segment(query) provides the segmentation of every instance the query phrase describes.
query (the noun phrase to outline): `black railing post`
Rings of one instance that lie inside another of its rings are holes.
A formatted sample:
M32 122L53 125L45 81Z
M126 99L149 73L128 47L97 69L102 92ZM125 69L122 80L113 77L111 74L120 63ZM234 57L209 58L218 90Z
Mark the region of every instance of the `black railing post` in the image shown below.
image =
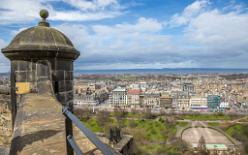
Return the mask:
M75 126L80 129L80 130L95 146L105 155L117 155L118 153L113 149L106 144L101 141L97 136L96 134L95 134L87 128L85 126L68 108L69 107L63 107L63 114L74 123ZM67 139L71 140L71 137L73 137L69 135L68 134ZM72 140L71 143L74 146L75 144ZM77 149L78 149L78 147L73 147Z
M72 152L74 152L72 147L67 139L68 136L73 136L73 128L71 119L66 116L65 122L66 138L66 143L67 155L71 155L75 154ZM68 106L68 110L72 112L73 110L73 104L69 103Z

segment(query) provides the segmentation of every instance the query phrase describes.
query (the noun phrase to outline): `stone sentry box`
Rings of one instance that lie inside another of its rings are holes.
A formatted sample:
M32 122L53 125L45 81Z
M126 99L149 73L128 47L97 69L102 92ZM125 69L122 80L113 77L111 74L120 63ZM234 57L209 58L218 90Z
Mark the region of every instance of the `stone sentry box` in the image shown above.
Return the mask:
M73 61L77 59L80 54L74 47L71 41L61 32L55 29L50 27L50 24L45 20L48 16L48 12L45 10L41 10L40 15L42 19L37 26L29 28L17 34L11 42L7 47L2 49L2 53L9 59L11 60L11 103L10 107L12 110L13 117L12 120L14 120L17 109L16 100L16 94L23 94L31 92L43 93L52 92L62 104L67 104L72 102L73 96Z

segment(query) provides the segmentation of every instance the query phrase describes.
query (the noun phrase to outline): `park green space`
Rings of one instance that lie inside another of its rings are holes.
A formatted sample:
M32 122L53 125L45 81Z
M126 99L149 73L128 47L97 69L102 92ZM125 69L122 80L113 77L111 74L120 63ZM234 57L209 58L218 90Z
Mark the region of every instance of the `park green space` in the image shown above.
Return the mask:
M220 125L220 123L214 122L210 122L209 121L208 126L215 127L219 127Z
M88 112L84 112L85 116L81 116L82 121L86 126L94 132L102 132L108 135L109 129L116 126L120 127L123 134L131 134L134 138L136 154L146 154L150 155L157 154L163 154L178 155L182 154L184 146L175 136L177 131L189 125L187 122L177 122L178 119L187 119L195 121L216 120L223 120L223 123L229 120L233 120L241 117L239 116L232 116L226 115L219 113L210 115L208 114L188 114L184 115L164 116L155 116L148 112L149 113L124 112L109 112L111 113L106 112L94 114ZM226 130L227 134L228 134L236 139L240 138L244 142L247 140L244 138L246 134L245 128L241 125L234 125L227 129ZM219 127L223 124L220 122L209 122L207 126ZM239 137L237 138L237 133L235 132L239 132L242 134L238 134Z
M243 144L244 153L245 151L247 154L248 150L248 125L246 124L235 124L233 125L232 125L226 129L226 133L237 140Z
M233 120L241 117L243 116L231 115L226 115L222 113L219 113L215 114L187 114L179 116L183 119L186 119L196 121L206 121L211 120L209 121L218 120Z
M188 125L188 123L182 122L169 121L164 118L155 119L126 119L129 118L134 118L136 115L138 118L142 117L138 114L138 115L131 114L127 114L126 117L121 120L122 132L126 134L130 134L134 137L137 154L150 154L165 153L173 155L177 155L181 154L181 149L176 145L168 145L168 140L174 139L177 131L177 128L184 127ZM105 123L101 122L97 116L93 116L86 120L82 119L83 123L90 129L95 132L106 132L110 126L118 126L118 122L113 115L115 114L110 114Z

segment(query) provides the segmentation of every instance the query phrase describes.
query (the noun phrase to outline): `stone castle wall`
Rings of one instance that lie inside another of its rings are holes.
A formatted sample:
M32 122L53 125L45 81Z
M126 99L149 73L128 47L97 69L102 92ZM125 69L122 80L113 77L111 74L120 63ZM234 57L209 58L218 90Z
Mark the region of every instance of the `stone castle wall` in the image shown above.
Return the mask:
M11 140L12 132L12 128L11 113L8 107L8 105L10 101L10 95L0 94L0 152L9 147Z

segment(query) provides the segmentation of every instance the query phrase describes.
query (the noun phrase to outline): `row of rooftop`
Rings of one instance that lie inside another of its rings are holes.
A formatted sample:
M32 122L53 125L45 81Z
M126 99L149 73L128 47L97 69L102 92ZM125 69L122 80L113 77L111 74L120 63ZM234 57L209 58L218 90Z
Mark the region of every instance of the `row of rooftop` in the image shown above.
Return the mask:
M156 82L145 82L145 81L133 83L134 82L129 83L123 82L121 85L120 83L108 82L99 81L94 83L90 82L78 82L75 87L74 91L76 95L75 104L97 104L101 103L114 105L121 106L129 108L161 108L177 110L182 111L227 111L232 111L233 107L239 110L247 110L248 104L247 95L248 89L240 85L236 87L237 84L228 83L218 84L219 89L212 89L206 82L205 87L198 88L201 87L195 82L178 82L173 84L166 82L161 83L160 81ZM100 95L102 99L100 103L96 100Z

